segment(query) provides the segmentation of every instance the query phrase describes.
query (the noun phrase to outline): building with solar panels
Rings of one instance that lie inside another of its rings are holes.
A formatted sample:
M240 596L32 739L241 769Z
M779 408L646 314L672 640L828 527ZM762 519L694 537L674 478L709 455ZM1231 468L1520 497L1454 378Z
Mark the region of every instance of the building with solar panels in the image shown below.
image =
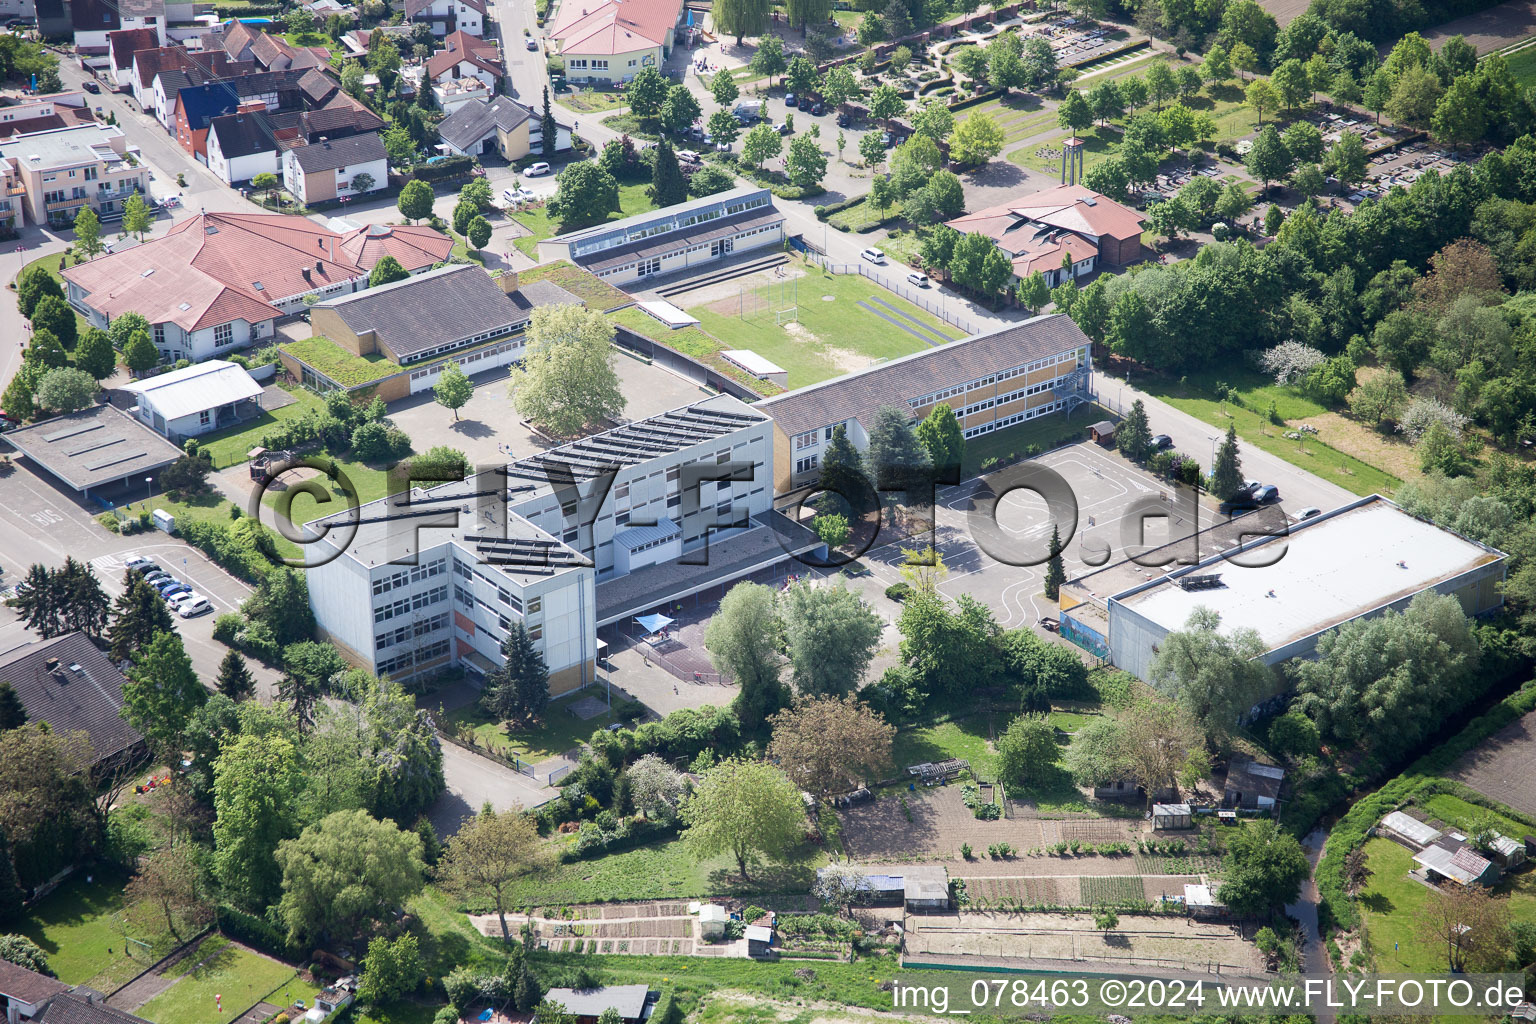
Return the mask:
M310 604L327 637L369 670L401 679L457 664L484 676L501 664L500 645L514 621L522 621L545 657L553 696L569 692L595 681L596 627L646 612L821 546L813 533L772 511L772 420L730 396L719 395L478 473L463 482L413 488L410 497L389 497L362 506L354 528L345 512L320 521L330 530L307 551Z

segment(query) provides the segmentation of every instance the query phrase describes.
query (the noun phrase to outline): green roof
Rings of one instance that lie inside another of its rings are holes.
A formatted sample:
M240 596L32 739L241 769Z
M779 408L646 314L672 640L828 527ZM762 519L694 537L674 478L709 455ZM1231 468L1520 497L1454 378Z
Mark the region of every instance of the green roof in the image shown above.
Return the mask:
M558 260L518 272L520 284L538 281L548 281L561 287L585 302L588 308L600 311L609 311L634 303L632 296L602 280L591 273L567 261Z
M348 388L363 386L402 372L403 367L382 355L357 356L324 336L314 337L280 345L282 350L343 387Z

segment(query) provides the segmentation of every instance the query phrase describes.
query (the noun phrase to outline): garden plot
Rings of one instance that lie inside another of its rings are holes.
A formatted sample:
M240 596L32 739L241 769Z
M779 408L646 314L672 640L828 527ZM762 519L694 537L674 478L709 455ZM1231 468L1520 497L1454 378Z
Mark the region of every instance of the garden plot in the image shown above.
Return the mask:
M1463 755L1447 773L1447 777L1454 779L1497 801L1529 814L1536 814L1536 711L1509 724L1483 743Z

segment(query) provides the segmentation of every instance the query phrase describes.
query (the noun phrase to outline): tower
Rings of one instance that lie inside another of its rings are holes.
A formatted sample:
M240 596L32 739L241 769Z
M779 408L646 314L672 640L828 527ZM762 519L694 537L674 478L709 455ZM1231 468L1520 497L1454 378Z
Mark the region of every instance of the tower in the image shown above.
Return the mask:
M1084 144L1083 140L1074 136L1063 141L1062 145L1061 182L1065 184L1077 184L1083 174Z

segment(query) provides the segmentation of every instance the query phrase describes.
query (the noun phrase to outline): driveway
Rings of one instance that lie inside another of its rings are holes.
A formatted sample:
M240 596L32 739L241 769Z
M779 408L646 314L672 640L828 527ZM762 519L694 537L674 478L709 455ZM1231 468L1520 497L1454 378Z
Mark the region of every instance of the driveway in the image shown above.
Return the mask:
M500 763L473 753L445 739L442 743L443 767L447 790L430 809L429 817L440 838L445 839L457 834L464 820L477 813L488 801L496 811L536 808L558 796L558 791L533 780Z

